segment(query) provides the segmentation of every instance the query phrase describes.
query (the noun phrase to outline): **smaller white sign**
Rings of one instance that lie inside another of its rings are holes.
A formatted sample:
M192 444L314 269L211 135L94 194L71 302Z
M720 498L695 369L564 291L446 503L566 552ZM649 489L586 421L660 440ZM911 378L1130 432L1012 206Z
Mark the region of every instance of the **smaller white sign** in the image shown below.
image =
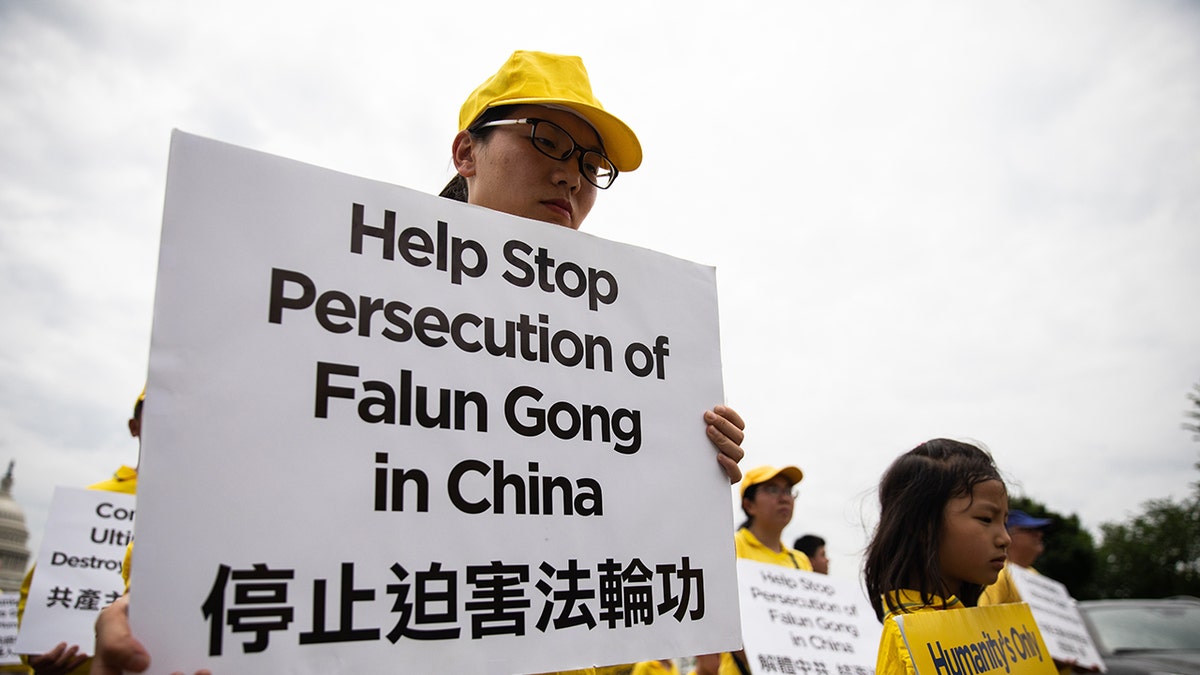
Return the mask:
M874 671L882 628L868 602L855 582L790 568L738 559L739 597L744 644L750 671L758 673L824 673L828 675L871 675Z
M51 504L21 627L16 643L16 651L21 654L44 654L62 642L80 646L82 652L92 654L94 646L94 624L100 610L121 596L124 590L122 570L126 548L132 539L136 496L128 494L59 486Z
M1060 661L1070 661L1087 668L1099 668L1102 672L1107 669L1100 657L1073 599L1063 584L1014 564L1009 564L1009 570L1014 584L1022 599L1028 603L1052 657Z
M18 632L18 607L20 594L16 592L0 592L0 665L20 664L20 658L14 647Z

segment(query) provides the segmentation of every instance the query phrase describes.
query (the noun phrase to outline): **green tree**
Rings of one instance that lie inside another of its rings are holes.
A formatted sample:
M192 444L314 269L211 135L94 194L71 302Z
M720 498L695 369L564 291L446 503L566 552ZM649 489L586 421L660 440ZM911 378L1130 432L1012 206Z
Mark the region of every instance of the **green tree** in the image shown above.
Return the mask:
M1183 428L1192 432L1194 439L1200 441L1200 383L1193 385L1193 392L1187 394L1187 398L1193 403L1193 409L1185 411L1184 416L1190 419L1182 424ZM1200 462L1197 467L1200 468Z
M1124 523L1106 523L1101 526L1103 542L1099 550L1101 563L1096 585L1104 596L1119 598L1142 597L1152 598L1179 595L1200 596L1200 493L1183 500L1162 499L1146 502L1143 513Z
M1131 597L1155 598L1176 595L1200 596L1200 481L1196 481L1190 496L1181 500L1167 499L1152 500L1143 504L1143 512L1124 523L1106 523L1101 525L1103 541L1098 551L1100 563L1096 581L1098 590L1102 597L1126 598ZM1183 413L1191 420L1182 426L1193 433L1196 440L1200 441L1200 383L1187 396L1194 408Z
M1074 514L1067 516L1051 511L1043 504L1029 497L1010 497L1009 503L1010 509L1017 509L1036 517L1053 519L1053 523L1046 530L1044 535L1045 551L1035 564L1037 571L1065 585L1073 598L1088 599L1096 597L1093 582L1096 569L1097 554L1095 544L1091 534L1081 526L1078 516Z

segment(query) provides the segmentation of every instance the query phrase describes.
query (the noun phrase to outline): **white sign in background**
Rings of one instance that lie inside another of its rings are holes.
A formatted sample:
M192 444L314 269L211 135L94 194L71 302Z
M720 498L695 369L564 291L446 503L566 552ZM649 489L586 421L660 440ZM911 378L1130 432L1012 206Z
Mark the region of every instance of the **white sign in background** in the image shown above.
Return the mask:
M410 672L518 673L627 662L732 649L739 643L736 602L729 487L705 434L701 412L722 401L715 270L653 252L176 132L169 165L139 480L140 511L131 590L132 626L160 668L229 672L393 672L399 662Z
M743 559L737 560L742 625L748 664L752 672L824 673L828 675L869 675L874 672L882 629L870 605L855 582L810 572Z
M133 534L136 496L123 493L58 486L55 490L44 532L16 645L17 652L24 654L43 654L62 642L80 646L83 653L91 654L94 646L94 625L100 610L121 596L125 590L122 569L127 546Z
M1017 565L1009 563L1009 571L1020 597L1028 604L1040 631L1053 658L1062 661L1073 661L1082 666L1106 671L1106 667L1101 658L1077 608L1076 603L1063 584L1042 575L1033 573Z
M0 665L20 664L19 654L15 649L15 642L18 632L18 611L20 592L0 592Z

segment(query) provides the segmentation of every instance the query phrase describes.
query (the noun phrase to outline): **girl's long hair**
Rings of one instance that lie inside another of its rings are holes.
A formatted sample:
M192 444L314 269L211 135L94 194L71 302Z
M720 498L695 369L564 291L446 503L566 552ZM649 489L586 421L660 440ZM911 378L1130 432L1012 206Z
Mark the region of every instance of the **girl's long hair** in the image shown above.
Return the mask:
M884 474L879 485L880 520L865 555L864 574L869 599L880 621L889 612L904 611L893 593L902 589L918 591L922 604L931 604L935 595L945 599L954 593L943 583L938 556L944 509L949 499L971 495L975 485L990 480L1003 481L990 455L975 445L947 439L934 439L924 443L897 458ZM981 585L965 583L956 595L967 607L975 606L983 589Z

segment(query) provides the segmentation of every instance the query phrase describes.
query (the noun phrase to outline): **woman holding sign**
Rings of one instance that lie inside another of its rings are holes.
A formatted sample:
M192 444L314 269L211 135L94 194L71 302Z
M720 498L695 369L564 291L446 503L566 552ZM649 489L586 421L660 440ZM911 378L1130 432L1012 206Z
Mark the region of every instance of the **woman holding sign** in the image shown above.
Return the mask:
M442 196L516 215L579 230L595 202L599 190L611 187L621 171L634 171L642 162L642 150L636 135L625 123L605 110L594 95L581 58L517 50L497 73L472 92L460 110L459 129L452 145L452 160L458 173L442 191ZM739 481L744 423L736 412L723 405L704 412L708 436L718 450L717 460L732 483Z
M473 91L461 108L457 133L452 144L452 158L457 174L441 195L501 212L578 230L592 209L599 190L610 188L620 172L636 170L642 161L641 145L629 126L605 110L592 92L588 76L580 57L521 51L515 52L497 73ZM149 665L149 655L130 633L124 598L102 613L97 623L97 653L92 673L100 675L116 675L124 669L142 673ZM720 405L702 413L707 435L717 450L715 459L732 483L742 478L738 463L743 457L744 422L733 409Z

